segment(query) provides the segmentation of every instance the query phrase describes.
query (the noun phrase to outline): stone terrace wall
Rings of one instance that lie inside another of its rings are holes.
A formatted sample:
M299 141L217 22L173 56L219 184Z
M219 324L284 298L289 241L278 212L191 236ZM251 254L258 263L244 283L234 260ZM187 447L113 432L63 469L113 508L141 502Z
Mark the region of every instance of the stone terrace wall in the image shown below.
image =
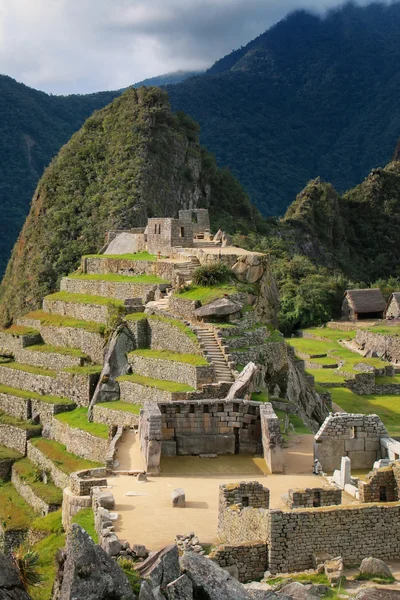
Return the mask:
M163 454L170 456L180 455L217 454L233 454L237 452L243 454L258 454L262 452L260 417L260 403L240 400L231 401L217 400L201 400L197 401L158 403L162 416L162 426Z
M154 298L154 293L157 288L156 284L147 283L123 282L117 282L105 280L90 280L70 278L62 278L60 287L61 291L67 291L71 293L77 293L114 298L122 300L136 298L149 300Z
M185 363L168 360L152 358L133 354L128 354L128 360L131 365L134 372L148 377L153 377L156 375L157 379L170 380L186 384L196 389L203 384L212 383L214 380L214 370L211 365L197 366Z
M75 454L83 458L99 462L105 462L108 448L108 440L94 436L87 432L79 429L72 428L68 424L60 422L55 418L53 418L49 437L65 445L68 452Z
M342 490L328 487L318 487L320 488L289 489L288 496L288 507L292 509L297 508L311 508L319 506L327 506L340 505L342 501Z
M149 387L134 383L135 382L119 380L121 381L118 381L120 389L120 398L125 402L135 404L143 405L147 402L167 402L177 400L185 400L187 394L183 393L173 393L161 390L157 388Z
M268 550L265 542L247 542L236 545L219 545L210 553L209 558L218 564L221 568L232 566L236 566L238 570L238 580L243 583L261 580L268 567Z
M1 552L7 555L16 550L24 541L28 533L28 529L13 529L12 526L8 527L4 530L0 522L0 552Z
M233 505L219 514L218 531L218 536L221 542L227 544L238 544L246 542L258 542L261 540L267 540L269 535L269 515L270 511L268 509L247 507L242 509L238 506Z
M55 404L47 402L42 401L37 399L33 399L30 401L31 407L31 413L33 418L39 415L40 421L42 425L51 425L53 416L61 413L73 410L77 406L71 403L69 404Z
M104 349L105 341L103 336L98 333L90 332L83 329L68 327L41 326L40 329L42 337L46 344L57 346L65 346L71 348L76 348L81 349L83 353L87 354L95 363L102 364L104 357Z
M88 406L95 390L100 375L99 373L83 374L64 372L59 372L57 378L57 391L56 395L65 396L76 402L79 406Z
M262 438L264 453L264 457L271 473L278 473L283 472L284 468L283 455L283 439L280 430L279 420L273 409L272 404L268 403L265 403L260 405L260 411Z
M375 333L361 329L358 329L355 340L362 350L372 355L381 357L391 362L400 363L400 336L393 335L393 336Z
M14 335L0 332L0 349L3 351L13 353L27 346L39 343L41 342L41 338L39 333L36 334L19 336Z
M324 471L329 472L340 468L341 458L347 455L351 460L353 469L371 468L374 462L380 458L380 439L389 437L386 429L377 415L372 415L336 413L327 417L315 437L314 454L321 464Z
M94 405L93 410L93 419L95 423L102 423L111 426L134 427L139 424L139 414L136 414L119 410L114 410L107 407L107 403L101 404L102 403Z
M396 559L400 545L400 504L395 504L350 505L329 508L299 509L289 512L278 510L270 510L267 543L269 550L269 569L272 574L287 572L302 571L313 567L313 554L318 553L328 553L334 556L341 556L346 564L360 563L364 557L372 556L385 560Z
M160 470L161 451L162 439L162 418L160 410L156 404L148 402L140 412L139 429L140 446L145 465L145 470L149 473L158 474Z
M43 299L43 310L47 312L62 315L67 315L72 318L103 323L107 323L109 315L109 305L103 305L80 303L69 302L58 300L51 300Z
M26 398L20 398L15 396L11 396L8 394L0 393L0 410L14 417L18 418L22 420L27 420L31 418L31 401Z
M70 489L73 494L77 496L89 496L93 487L102 487L107 486L106 472L106 468L96 468L94 469L88 469L72 473L70 477Z
M27 444L27 456L32 462L45 471L49 471L51 475L53 481L55 485L63 489L69 485L69 476L58 468L56 464L51 460L37 448L29 442Z
M56 377L34 373L30 373L22 370L8 368L0 365L0 382L5 385L11 387L33 391L45 394L52 394L57 395L57 381Z
M23 497L26 501L35 511L43 516L60 508L60 506L58 505L47 504L46 502L35 494L31 487L24 483L22 479L18 475L14 468L12 470L12 475L11 479L12 483L19 495Z
M388 502L399 501L399 494L398 483L400 479L396 480L394 468L391 466L375 469L369 473L365 481L359 481L358 484L360 502L370 503L384 501ZM400 473L398 467L395 472L399 475ZM381 499L382 493L385 497Z
M30 438L34 437L40 434L40 428L36 430L27 430L19 428L9 425L4 425L0 424L0 445L6 446L8 448L13 449L19 452L25 456L26 452L26 448L27 442Z
M13 352L15 361L24 364L29 364L34 366L58 370L65 368L77 366L81 366L83 362L83 358L63 354L37 351L35 350L30 350L29 347Z
M199 302L194 301L185 299L178 296L180 295L176 295L169 298L169 311L175 315L182 318L190 321L194 319L193 315L193 311L199 306Z
M148 319L148 324L150 336L149 345L152 349L159 350L169 350L173 352L178 352L186 354L191 354L202 355L199 344L196 339L192 339L177 327L172 324L154 317Z
M118 258L119 259L109 258L105 254L103 258L82 258L82 269L83 273L96 274L108 274L133 275L154 275L168 281L173 281L174 277L175 266L173 262L160 260L154 261L147 261Z

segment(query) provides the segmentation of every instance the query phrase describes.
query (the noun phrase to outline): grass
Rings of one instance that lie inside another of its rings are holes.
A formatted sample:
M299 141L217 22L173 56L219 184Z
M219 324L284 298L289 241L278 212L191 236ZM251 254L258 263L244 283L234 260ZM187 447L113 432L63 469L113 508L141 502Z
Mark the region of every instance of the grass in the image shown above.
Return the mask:
M398 336L400 335L400 325L392 325L394 326L386 325L376 325L378 326L373 326L368 328L368 331L375 333L381 334L385 335Z
M303 435L312 433L310 429L306 426L298 415L293 414L289 414L289 423L293 426L294 430L289 430L289 434L291 433L297 435ZM277 415L281 422L281 433L284 434L284 425L287 413L284 411L279 410L275 410L276 415Z
M252 401L263 402L261 403L269 402L269 395L267 390L257 393L252 393L251 398Z
M99 405L107 409L115 410L132 413L133 414L139 415L141 407L141 405L132 404L120 401L116 401L112 402L108 402Z
M182 293L176 294L177 299L178 298L195 301L199 301L203 304L207 304L212 302L217 299L222 298L226 294L233 294L237 292L236 287L228 284L223 285L213 286L190 286L190 288Z
M68 276L69 279L74 279L90 281L107 281L119 283L128 283L132 284L139 283L145 283L157 285L158 284L166 284L170 282L154 275L142 275L130 276L114 274L73 274Z
M18 363L13 361L5 360L7 359L1 360L0 358L0 366L6 367L12 369L32 374L50 377L54 378L57 376L57 372L55 370L26 364Z
M80 320L69 317L46 312L41 310L37 310L29 313L23 317L27 319L38 320L42 326L62 327L66 327L85 330L91 333L97 333L104 336L106 328L106 324L99 323L90 321Z
M345 382L349 377L342 375L338 374L335 369L307 369L306 374L314 376L316 384L329 384L333 385Z
M46 296L43 300L56 302L57 301L78 304L85 304L107 306L111 305L120 307L124 307L125 305L123 300L107 297L85 294L81 294L64 291L62 291Z
M88 534L97 545L98 542L98 537L97 533L95 529L94 518L94 514L92 508L85 508L87 509L80 510L74 518L72 522L77 524L81 526Z
M6 329L0 329L0 333L17 336L17 337L28 336L39 335L39 331L33 328L15 324Z
M146 358L167 360L177 362L179 362L196 366L205 366L209 364L203 356L191 354L184 354L176 353L166 350L139 349L129 353L129 356L141 356Z
M148 315L148 321L157 321L165 323L177 328L188 337L197 342L198 342L196 334L187 326L179 320L165 317L156 315Z
M141 578L135 569L135 566L132 560L122 556L117 559L117 562L122 569L129 582L130 586L132 590L136 595L140 595Z
M143 312L138 312L140 313L133 313L125 315L124 318L125 321L129 321L134 322L146 320L148 319L150 315L148 315Z
M338 367L338 360L330 357L323 357L319 358L313 358L309 359L309 362L319 365L326 368L334 368Z
M371 581L382 585L391 584L395 582L396 581L394 577L393 576L387 577L379 577L372 575L359 573L355 578L356 580L361 581Z
M131 374L129 375L125 375L118 378L117 377L117 381L123 382L124 381L135 383L143 386L148 387L154 388L173 393L178 393L191 392L195 389L185 384L172 381L155 379L148 377L135 374ZM111 403L107 403L108 407Z
M73 428L80 429L87 432L92 435L99 438L108 439L108 435L109 429L107 425L90 422L87 419L87 408L81 407L69 412L59 414L54 417L61 422L66 424Z
M336 330L327 327L323 328L311 328L303 330L304 333L330 341L347 340L354 339L356 335L357 331L355 330L348 331Z
M35 531L39 532L48 533L54 533L59 534L63 533L62 518L62 509L49 513L45 516L36 518L31 524L30 528Z
M25 421L9 415L0 410L0 425L10 425L22 429L30 431L36 431L39 436L41 429L41 425L35 425L29 421Z
M22 454L12 449L10 449L4 446L0 445L0 461L5 459L18 460L22 458Z
M63 498L62 490L56 486L51 482L45 483L40 480L40 469L27 458L25 458L14 464L13 469L24 483L29 486L36 495L48 504L59 505L61 506Z
M377 376L375 379L375 383L378 385L387 385L400 384L400 375L396 375L392 376Z
M297 351L310 357L317 356L326 355L330 351L339 349L340 347L338 343L311 339L307 338L289 338L285 341Z
M63 371L64 372L72 374L83 375L100 375L102 370L102 366L100 365L94 364L96 365L91 365L71 367L64 368Z
M75 403L72 400L64 397L60 397L48 395L42 395L36 392L15 388L0 384L0 393L15 396L20 398L40 400L40 401L51 404L63 404L70 405Z
M28 529L37 515L33 511L32 507L28 505L24 499L19 495L11 483L5 483L0 481L0 523L5 529L10 528L18 530Z
M368 395L358 396L351 391L345 388L332 388L330 392L332 396L332 401L339 405L345 412L369 414L377 414L381 419L388 431L389 435L396 437L400 435L400 395Z
M38 570L41 577L41 583L37 586L29 586L28 591L32 600L51 600L52 596L52 590L58 567L56 557L58 550L64 547L66 539L66 534L59 532L50 533L50 534L32 547L32 549L39 554ZM61 522L60 510L50 514L59 515L58 518Z
M82 258L91 258L112 259L126 259L136 261L134 260L147 261L152 261L152 262L157 260L157 256L146 252L140 252L132 254L123 254L117 255L107 254L96 254L86 255Z
M49 459L63 472L68 475L74 472L82 470L96 468L104 466L100 463L81 458L67 451L65 446L54 440L40 437L31 441L32 445L45 455Z
M26 347L25 350L47 353L52 354L59 354L67 356L80 358L84 359L88 359L87 355L83 353L80 349L63 347L54 346L42 343L44 344L38 344Z

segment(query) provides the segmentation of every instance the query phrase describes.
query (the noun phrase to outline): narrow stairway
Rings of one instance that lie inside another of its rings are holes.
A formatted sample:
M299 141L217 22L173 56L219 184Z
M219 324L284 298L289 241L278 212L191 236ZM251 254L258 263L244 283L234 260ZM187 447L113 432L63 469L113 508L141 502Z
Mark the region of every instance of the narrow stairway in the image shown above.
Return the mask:
M205 352L208 358L214 367L216 376L218 382L234 382L234 378L223 353L215 337L213 330L204 328L195 328L194 330L199 341L200 345Z

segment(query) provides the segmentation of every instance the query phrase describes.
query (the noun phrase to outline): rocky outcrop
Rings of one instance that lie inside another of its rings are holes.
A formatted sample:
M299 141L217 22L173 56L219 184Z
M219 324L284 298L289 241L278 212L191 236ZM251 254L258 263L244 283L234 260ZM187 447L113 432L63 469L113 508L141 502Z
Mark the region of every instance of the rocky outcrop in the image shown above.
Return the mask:
M231 387L226 398L228 400L232 400L235 398L244 398L254 384L254 382L260 368L254 363L250 362L245 367L238 377L236 379L234 383Z
M209 317L223 317L233 315L240 315L242 308L242 306L236 302L233 301L228 298L220 298L195 310L194 311L194 316L201 319Z
M53 600L71 600L76 599L85 600L135 600L135 596L125 575L122 570L99 546L95 545L87 533L77 524L73 524L68 535L65 550L59 553L59 569L53 591Z
M9 558L2 554L0 554L0 600L30 600L30 596L28 595L23 586L17 570L13 563Z
M370 557L363 559L360 568L360 574L368 578L386 578L391 579L392 575L391 571L387 564L383 561L379 559L373 557Z

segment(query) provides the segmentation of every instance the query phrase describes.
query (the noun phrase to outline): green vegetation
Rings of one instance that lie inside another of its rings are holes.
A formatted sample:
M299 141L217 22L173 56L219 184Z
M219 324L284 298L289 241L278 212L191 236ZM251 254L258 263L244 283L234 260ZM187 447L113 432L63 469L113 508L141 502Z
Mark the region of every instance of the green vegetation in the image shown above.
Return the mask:
M3 528L10 528L18 530L28 529L36 516L33 510L17 492L11 483L5 483L0 480L0 522Z
M166 380L160 380L147 377L136 374L128 374L130 375L125 375L118 378L117 381L123 382L124 381L135 383L146 387L157 388L157 389L173 393L178 393L191 392L195 390L188 385L172 381ZM111 403L107 403L108 407Z
M57 377L57 373L55 370L49 369L42 367L33 366L33 365L19 363L5 359L1 360L0 358L0 366L9 368L15 370L21 371L37 375L45 376L54 378Z
M135 322L138 321L146 320L148 319L150 315L148 315L143 312L137 312L139 313L134 313L128 314L124 316L124 320L127 321Z
M85 508L87 509L80 510L73 519L73 523L80 525L88 534L97 545L98 542L98 537L97 533L95 529L94 518L94 514L92 508Z
M385 335L398 336L400 335L400 326L398 325L375 325L377 326L369 327L368 330L374 333L377 333Z
M135 261L135 260L140 261L148 261L153 262L157 260L157 256L144 251L145 252L141 252L130 254L118 254L114 255L110 254L94 254L84 255L83 258L121 259L125 259Z
M354 339L356 335L356 329L349 331L344 331L340 330L332 329L328 327L321 327L317 328L309 328L304 330L304 333L308 334L316 338L320 338L324 340L330 341L349 340ZM312 343L312 339L308 338L295 338L298 339L308 339L309 342Z
M118 557L117 561L119 565L122 569L128 580L130 585L133 592L138 595L140 592L141 583L141 579L139 575L136 571L134 567L135 567L133 561L128 558L124 557Z
M22 398L29 399L34 399L39 400L46 403L55 404L61 404L70 405L75 403L71 399L63 397L52 396L48 395L42 395L36 392L15 388L0 384L0 393L6 394Z
M68 424L71 428L81 429L96 437L99 437L104 439L108 439L108 434L109 430L108 426L87 421L87 408L81 407L69 412L62 413L55 416L55 418L61 422Z
M63 347L54 346L43 343L41 344L33 345L26 348L30 351L40 352L54 354L59 354L89 360L87 356L79 349Z
M114 402L109 402L101 404L102 408L127 412L134 414L139 415L141 407L141 405L133 404L121 401L112 401Z
M317 384L322 384L337 385L341 383L346 383L344 382L351 377L338 374L336 370L332 369L307 369L306 373L313 376Z
M252 393L251 398L251 400L261 402L268 402L270 401L268 392L269 391L265 390L258 393Z
M396 581L394 577L393 576L389 577L378 577L371 575L359 573L355 578L356 580L361 581L371 581L378 584L383 585L391 584L395 582Z
M147 358L167 360L176 362L180 362L197 366L205 366L209 364L203 356L191 354L184 354L176 353L166 350L139 349L129 353L129 356L135 356L133 355L141 356Z
M9 415L0 410L0 424L5 425L10 425L18 428L35 432L39 435L42 429L41 425L35 425L29 421L25 421Z
M48 513L46 516L36 518L30 525L30 529L36 532L51 533L59 534L63 533L62 518L62 509Z
M124 307L124 301L113 298L92 295L86 294L79 294L65 291L61 291L53 294L49 295L44 298L45 300L54 302L59 301L69 303L88 304L104 306L108 306L112 305L122 307Z
M275 412L278 417L280 421L281 432L284 438L291 434L298 435L303 435L312 433L310 429L306 426L298 415L293 414L289 414L283 411L279 410L275 410ZM287 416L289 416L289 423L294 428L287 431L285 431L285 424L287 420Z
M375 377L375 383L378 385L399 385L400 383L400 375L396 375L392 376L379 376Z
M29 586L28 591L33 600L51 600L52 596L52 589L55 579L58 567L56 559L57 551L65 546L66 536L64 533L55 533L50 534L33 546L32 550L39 555L39 559L37 567L38 572L41 578L41 582L39 586ZM58 510L55 514L59 514L59 520L61 523L61 516Z
M21 454L15 450L8 448L4 446L0 445L0 460L9 459L14 460L18 460L22 458L22 454Z
M225 264L221 262L219 263L212 263L208 265L204 265L197 268L194 272L192 278L194 284L201 287L214 287L228 282L234 279L233 271Z
M41 479L41 471L29 459L25 458L15 463L13 468L23 483L27 485L31 488L35 495L42 499L45 503L52 505L60 505L61 507L63 494L61 489L56 486L50 481L48 475L48 482L44 483Z
M39 335L39 332L33 328L15 324L10 327L6 329L1 329L0 332L8 335L12 335L17 337L28 336Z
M39 320L42 326L63 327L69 327L79 329L83 329L89 332L104 335L106 327L107 325L90 321L80 320L60 315L45 312L41 310L36 310L24 316L28 319Z
M90 281L108 281L117 283L121 283L140 284L145 283L157 285L158 284L165 284L170 283L166 280L164 280L154 275L144 275L128 276L115 274L111 273L107 274L72 274L68 276L70 279L74 279ZM110 257L107 255L100 255L103 256Z
M68 475L77 471L96 468L104 466L100 463L81 458L67 451L65 446L56 441L40 437L30 441L32 445L40 451L57 466L60 470Z
M172 326L178 328L182 332L188 337L194 341L198 342L197 336L190 327L186 326L183 322L177 319L170 318L156 315L147 315L148 321L158 321L162 322L167 323Z
M64 368L63 371L67 373L79 375L95 375L98 374L99 376L102 370L102 366L94 364L95 365L91 365L71 367Z
M30 586L38 585L41 581L41 577L38 571L39 554L30 549L26 550L22 547L20 547L13 554L13 559L18 571L23 586L26 590Z
M330 343L329 341L321 341L313 339L305 338L290 338L286 340L288 344L292 346L296 351L302 354L308 355L310 357L322 356L327 354L333 350L338 350L338 345L334 342Z
M226 284L225 285L211 286L200 286L192 285L180 292L178 292L178 297L183 299L195 301L199 301L203 304L207 304L226 295L237 293L236 287Z

